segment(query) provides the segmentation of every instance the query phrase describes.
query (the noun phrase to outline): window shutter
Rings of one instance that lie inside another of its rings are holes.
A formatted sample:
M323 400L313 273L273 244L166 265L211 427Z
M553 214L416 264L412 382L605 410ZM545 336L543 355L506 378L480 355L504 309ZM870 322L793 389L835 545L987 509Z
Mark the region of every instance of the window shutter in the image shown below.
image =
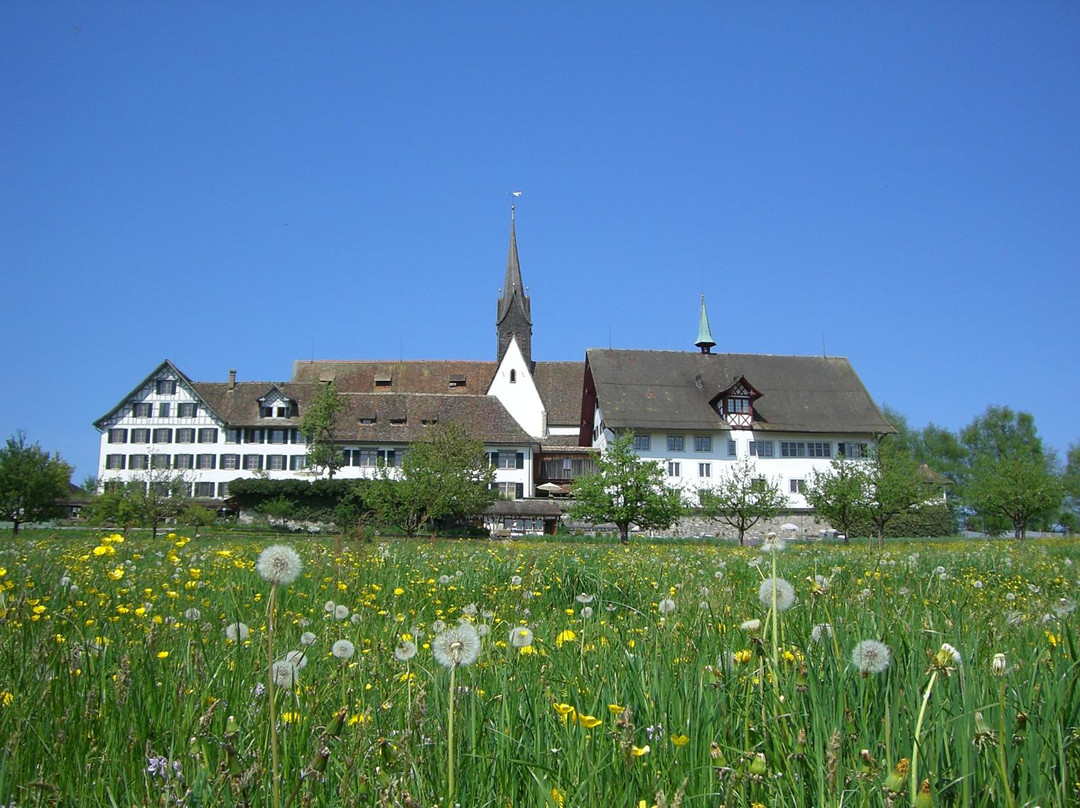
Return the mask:
M522 499L524 495L524 487L523 483L516 483L515 495L517 499ZM520 453L518 457L521 457Z
M516 454L516 469L524 469L524 455L521 451Z

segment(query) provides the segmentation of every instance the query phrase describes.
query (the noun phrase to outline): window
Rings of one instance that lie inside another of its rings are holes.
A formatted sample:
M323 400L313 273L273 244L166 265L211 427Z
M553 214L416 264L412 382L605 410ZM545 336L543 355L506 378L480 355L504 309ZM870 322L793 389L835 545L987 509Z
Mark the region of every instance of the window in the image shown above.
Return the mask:
M650 451L650 435L635 435L632 444L632 448L636 451Z
M229 428L225 430L225 443L230 444L238 444L241 440L241 430L233 428Z
M459 374L457 375L452 375L449 380L449 387L452 389L466 387L467 385L467 380L465 376Z
M148 455L130 455L128 462L128 468L131 470L146 470L149 465Z
M218 439L218 430L215 428L200 428L198 431L198 443L216 443Z
M392 467L400 466L404 455L402 450L391 449L385 450L379 449L377 455L379 464Z
M781 457L822 457L826 458L831 457L831 442L789 442L781 441Z
M195 443L195 429L191 428L177 428L175 431L175 443Z
M145 428L137 428L131 430L131 443L150 443L150 430Z
M273 408L269 406L260 405L259 410L259 418L271 418L273 415Z
M215 484L212 482L197 482L195 485L195 496L201 498L211 498L214 496Z
M496 459L495 465L499 468L504 469L520 469L524 468L524 454L519 452L518 453L510 452L495 452L494 455Z
M763 477L756 477L751 479L751 491L758 492L763 492L767 490L769 486L768 481Z
M749 398L739 397L729 397L726 402L726 414L749 414L751 411Z
M251 470L256 471L262 469L262 455L250 454L243 455L243 468L246 470Z
M153 443L172 443L172 428L159 428L153 430Z
M861 442L840 442L837 446L837 456L851 458L865 458L869 456L867 443Z
M737 457L737 444L735 440L729 439L727 442L727 455L730 457Z
M155 454L151 456L151 465L153 469L168 469L170 466L170 455L165 455Z
M492 483L492 487L499 492L500 499L506 499L510 500L523 498L524 494L524 483L504 482Z
M188 454L176 454L173 458L173 467L177 469L192 469L194 466L194 455Z
M196 468L202 470L213 470L216 466L216 455L212 454L198 454L196 460Z
M510 383L516 383L516 372L515 368L510 370L510 375L509 379Z
M286 455L272 454L266 456L266 466L267 470L276 471L286 470Z
M681 476L681 463L677 461L669 461L667 465L668 476L673 477L677 477Z
M170 380L160 379L156 381L155 387L157 395L172 395L176 393L176 380Z
M125 455L119 454L110 454L106 456L106 461L105 468L108 470L123 470L125 467Z
M354 457L356 457L354 464L364 467L375 467L378 463L378 451L374 449L363 449L359 450L354 450Z
M152 403L137 403L133 405L133 416L137 418L148 418L152 416Z
M166 418L170 417L171 411L171 407L170 403L166 402L158 403L158 417L162 418Z
M226 498L228 496L228 492L229 482L222 482L218 484L218 497L222 499Z
M281 418L289 418L291 415L290 409L291 410L290 406L278 406L275 411L276 417Z
M244 430L243 438L243 442L251 444L256 443L263 443L265 440L265 434L263 429L250 428Z
M712 441L711 436L694 436L694 452L712 452Z
M667 450L670 452L682 452L684 449L684 437L680 435L667 435Z
M269 430L269 442L273 444L283 444L287 443L288 430L282 429L273 429Z
M750 448L749 452L751 456L755 456L761 458L770 458L774 457L774 443L771 441L750 441Z
M307 465L307 459L306 455L293 455L289 457L289 470L296 471L305 469Z
M181 418L189 418L194 417L197 413L197 404L190 402L186 403L179 403L177 406L177 416Z
M707 478L711 477L711 463L703 462L698 464L698 476L700 477Z
M791 479L789 482L789 487L790 493L801 494L805 494L806 490L806 483L805 479Z
M240 455L234 454L222 454L220 458L220 468L224 470L238 470L240 467Z
M127 429L118 428L108 429L108 443L126 443L128 434Z

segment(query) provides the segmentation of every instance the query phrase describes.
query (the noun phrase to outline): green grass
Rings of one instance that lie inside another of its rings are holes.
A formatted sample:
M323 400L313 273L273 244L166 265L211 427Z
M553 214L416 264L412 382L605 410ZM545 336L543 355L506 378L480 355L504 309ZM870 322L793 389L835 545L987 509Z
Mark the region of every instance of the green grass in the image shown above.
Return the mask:
M103 542L102 532L33 532L0 544L0 802L20 805L271 805L274 735L279 745L282 804L327 806L446 804L448 699L455 699L455 801L463 806L598 805L772 806L909 805L909 782L891 796L881 787L894 766L912 753L916 723L936 652L948 642L963 660L936 675L921 731L917 769L937 806L1076 805L1080 775L1080 669L1074 623L1080 547L1071 541L953 541L791 545L776 556L777 574L796 586L798 603L778 616L775 658L768 610L756 593L773 560L751 566L760 550L697 542L515 542L407 540L340 546L331 538L215 534L195 541L134 536L123 542ZM301 578L277 593L275 655L308 648L295 688L278 690L275 728L267 705L266 610L270 589L253 569L258 553L269 543L291 543L305 562ZM490 627L477 663L451 672L435 664L429 645L438 621L454 624L466 610L474 623ZM892 664L881 675L862 676L851 663L851 650L862 639L879 639L891 648ZM510 629L523 624L536 634L531 654L509 646ZM252 631L244 643L226 643L222 627L239 619ZM408 635L421 647L408 664L394 659L394 648ZM329 653L338 638L355 642L356 655L344 661ZM1009 661L1006 676L993 676L990 663L998 652ZM339 621L323 608L327 601L346 606L350 617ZM760 637L739 629L751 617L767 624ZM812 594L813 576L829 578L827 593ZM150 759L168 760L160 775L147 772ZM657 605L668 596L677 608L664 617ZM813 644L815 624L834 628ZM592 595L587 618L576 595ZM299 643L304 631L316 635L312 646ZM343 707L344 727L328 726Z

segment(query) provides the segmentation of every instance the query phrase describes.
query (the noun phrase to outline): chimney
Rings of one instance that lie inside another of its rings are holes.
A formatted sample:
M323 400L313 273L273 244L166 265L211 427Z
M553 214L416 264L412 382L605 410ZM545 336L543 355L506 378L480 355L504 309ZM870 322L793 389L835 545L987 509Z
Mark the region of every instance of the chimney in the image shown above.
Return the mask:
M229 369L229 388L230 390L235 388L236 380L236 369Z

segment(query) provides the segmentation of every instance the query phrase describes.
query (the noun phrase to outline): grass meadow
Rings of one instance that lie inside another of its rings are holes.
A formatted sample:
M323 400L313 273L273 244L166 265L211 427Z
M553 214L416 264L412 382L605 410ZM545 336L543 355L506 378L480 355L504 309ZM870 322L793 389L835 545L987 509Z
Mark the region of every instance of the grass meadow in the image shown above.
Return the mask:
M33 533L0 543L0 806L447 806L740 806L1068 806L1080 803L1080 663L1074 617L1080 579L1080 546L1065 540L890 542L883 547L796 542L775 550L693 542L575 543L405 540L343 545L330 539L226 536L150 538ZM260 555L270 544L287 544L303 565L294 581L274 586L255 569Z

